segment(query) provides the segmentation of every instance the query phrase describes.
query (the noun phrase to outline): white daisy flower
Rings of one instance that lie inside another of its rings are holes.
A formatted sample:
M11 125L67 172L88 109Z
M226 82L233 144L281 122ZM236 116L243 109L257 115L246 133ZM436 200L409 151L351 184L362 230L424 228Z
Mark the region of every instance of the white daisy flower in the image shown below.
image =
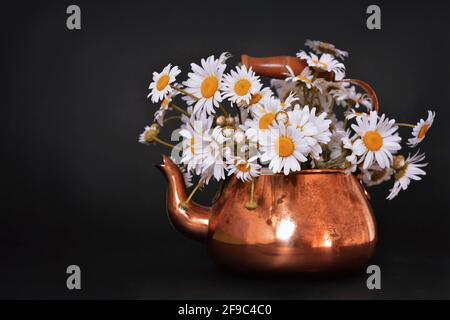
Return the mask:
M359 154L361 152L363 156L360 160L363 164L363 169L368 169L375 161L382 168L389 167L392 159L392 154L401 149L400 143L401 137L395 132L399 129L395 124L395 120L390 120L383 114L379 119L376 111L371 111L370 115L364 114L356 118L357 124L353 124L351 127L359 137L356 141L360 141L354 151Z
M320 41L314 40L306 40L305 45L307 46L317 54L327 53L332 55L343 60L346 57L348 57L348 52L341 50L338 49L332 44Z
M310 151L309 147L300 131L293 126L289 126L287 127L282 124L270 128L268 132L263 134L260 138L259 141L261 148L261 161L264 162L270 161L269 168L272 172L276 173L283 172L286 176L291 172L300 171L301 169L300 163L308 161L306 157Z
M346 171L347 173L354 172L356 171L359 157L361 157L364 153L364 149L362 146L363 143L361 139L357 139L354 137L350 137L350 132L348 129L345 133L345 135L342 139L343 148L351 151L350 155L346 156L346 160L347 162L345 165L347 169Z
M211 117L202 116L197 119L193 114L182 128L179 133L183 138L183 152L181 162L186 165L188 171L194 170L198 174L202 169L202 163L205 156L203 152L207 145L206 139L210 133L212 124L214 119Z
M429 110L428 112L428 116L426 120L420 119L420 120L413 129L412 132L413 138L408 139L408 146L413 147L417 146L425 137L427 132L432 125L435 117L435 112Z
M251 108L252 118L245 121L246 135L251 140L258 139L259 134L267 131L271 125L275 124L277 115L282 109L280 100L274 97L270 97L262 102L263 103L259 105L255 105Z
M409 185L411 180L421 180L420 175L426 175L425 171L420 168L427 166L427 163L418 163L425 159L425 155L417 153L413 156L409 155L405 162L404 166L398 170L396 170L395 177L395 181L394 185L392 189L390 189L390 193L386 199L391 200L396 197L401 190L406 190Z
M373 109L372 101L369 96L365 92L364 94L357 92L354 86L349 87L351 88L341 88L343 89L333 91L333 95L336 99L336 103L344 107L352 107L357 109L362 105L367 108L368 111Z
M333 72L335 76L335 80L342 80L345 76L345 68L344 64L339 62L331 55L326 53L322 54L320 58L316 55L311 52L309 56L305 51L301 51L297 53L297 57L301 59L306 61L309 66L317 70L327 72Z
M201 59L201 66L194 63L191 63L192 72L188 74L189 79L183 83L186 87L186 91L198 99L187 96L184 98L189 105L194 105L194 114L205 114L210 115L215 113L214 107L218 107L222 99L220 90L222 86L222 78L226 65L219 59L215 59L214 56L210 56L206 59Z
M301 108L298 104L293 110L288 112L289 124L301 132L310 148L314 158L318 158L322 151L320 143L326 144L330 141L331 133L329 129L331 122L331 120L324 118L328 115L326 113L322 113L318 116L315 115L316 111L316 107L311 109L307 106Z
M202 170L202 179L204 179L205 183L209 183L210 178L213 177L218 181L225 179L225 174L226 164L224 160L226 158L230 155L230 149L223 146L230 139L225 137L217 130L213 130L212 134L205 136L204 140L206 143L206 147L203 148L202 153L202 164L201 162Z
M240 106L253 107L260 106L264 101L264 100L269 98L273 96L273 93L271 89L267 87L263 88L259 91L252 94L248 104L243 101L244 102L239 103Z
M310 90L313 86L317 86L314 84L313 77L314 79L311 69L307 67L304 68L301 73L297 75L293 72L292 68L288 65L286 65L286 67L288 71L287 76L284 81L296 83L299 82L303 83Z
M381 184L383 182L390 180L393 173L394 173L394 169L390 168L391 167L381 168L379 165L375 164L373 165L367 169L363 169L361 170L363 183L368 186L372 186Z
M260 175L260 171L261 167L257 162L258 156L255 156L247 160L240 157L232 157L227 161L228 167L227 165L228 175L235 174L237 178L244 182L251 181L255 177Z
M236 71L232 69L230 73L225 75L223 81L223 90L224 94L223 97L228 99L232 103L244 103L248 105L253 95L260 91L262 87L262 85L259 80L259 77L255 75L251 68L247 69L248 68L244 65L236 67Z
M153 81L148 88L152 91L148 94L147 98L151 98L152 102L156 103L157 102L164 99L168 93L172 92L171 84L176 81L176 76L182 72L177 66L172 67L169 63L160 73L154 72L153 75Z

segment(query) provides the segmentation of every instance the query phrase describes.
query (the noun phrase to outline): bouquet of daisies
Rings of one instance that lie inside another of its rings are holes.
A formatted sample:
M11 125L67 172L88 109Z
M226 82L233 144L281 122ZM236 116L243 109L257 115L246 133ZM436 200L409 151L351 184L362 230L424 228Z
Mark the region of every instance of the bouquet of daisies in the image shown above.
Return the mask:
M323 168L340 168L351 174L357 174L368 187L394 178L394 183L387 198L392 199L413 180L420 180L425 173L423 169L425 156L417 151L407 156L400 154L402 140L399 134L399 127L409 127L411 135L406 145L413 149L422 141L433 122L436 113L428 110L428 117L414 124L400 123L379 113L373 100L367 93L361 93L345 79L346 69L342 61L348 54L331 44L309 40L304 44L313 52L299 51L296 56L308 66L297 73L287 64L284 80L271 79L271 87L264 87L260 79L251 68L241 64L228 71L226 61L232 56L225 52L218 57L210 56L198 64L192 63L186 81L178 83L177 78L181 72L177 66L167 65L160 73L154 71L149 96L152 102L160 105L154 116L154 123L146 127L138 140L144 144L159 143L172 148L171 158L177 163L184 174L186 185L191 187L193 174L199 178L193 192L209 183L210 179L222 180L233 174L244 183L254 180L258 175L282 173L286 175L306 169ZM181 126L172 133L172 139L179 143L173 144L160 138L160 129L170 120L180 120ZM326 73L333 77L322 77Z

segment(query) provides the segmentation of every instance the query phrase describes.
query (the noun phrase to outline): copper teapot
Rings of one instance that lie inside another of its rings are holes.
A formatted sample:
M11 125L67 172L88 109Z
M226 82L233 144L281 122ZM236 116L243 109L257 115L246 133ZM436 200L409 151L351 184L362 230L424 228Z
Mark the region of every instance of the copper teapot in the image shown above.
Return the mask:
M373 255L377 238L375 222L365 189L355 175L347 174L341 169L309 169L287 175L281 174L268 174L257 177L254 186L254 195L257 205L253 210L247 209L244 205L249 199L251 183L244 183L233 176L224 181L213 200L212 206L208 207L191 202L187 208L180 205L187 197L182 173L168 156L163 156L163 164L158 166L164 174L168 185L167 198L167 209L169 218L174 227L186 236L205 242L212 258L222 268L240 273L282 275L326 273L363 267ZM305 67L302 61L294 57L253 58L243 55L242 62L258 74L282 79L287 63L298 73ZM378 108L378 101L374 92L366 83L359 80L347 80L363 87L372 98L375 108ZM323 75L330 78L334 75Z

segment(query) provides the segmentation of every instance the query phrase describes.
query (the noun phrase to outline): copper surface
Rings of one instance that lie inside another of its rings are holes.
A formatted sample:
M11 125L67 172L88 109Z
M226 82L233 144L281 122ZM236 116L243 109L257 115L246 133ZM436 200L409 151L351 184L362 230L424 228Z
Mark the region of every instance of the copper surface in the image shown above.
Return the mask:
M286 78L287 74L286 64L290 66L295 74L300 74L307 65L306 62L293 56L283 56L261 57L252 57L245 54L241 56L241 63L249 68L250 66L257 75L266 76L272 78L282 79ZM373 88L367 83L361 80L355 79L343 79L342 82L348 82L357 85L367 92L367 93L372 100L374 110L379 111L379 100ZM329 72L321 72L318 76L331 81L334 77L333 73Z
M219 191L210 209L193 203L186 211L179 207L180 201L186 199L182 174L169 158L164 155L164 165L160 167L165 174L168 184L167 210L172 224L183 233L194 238L206 240L209 252L216 263L221 267L242 273L285 274L305 274L361 267L366 264L373 254L376 241L376 228L371 208L364 190L358 179L338 169L318 170L306 170L286 176L279 174L258 176L255 182L255 199L257 203L256 209L252 210L246 209L244 205L249 199L251 183L244 183L233 176L225 181Z

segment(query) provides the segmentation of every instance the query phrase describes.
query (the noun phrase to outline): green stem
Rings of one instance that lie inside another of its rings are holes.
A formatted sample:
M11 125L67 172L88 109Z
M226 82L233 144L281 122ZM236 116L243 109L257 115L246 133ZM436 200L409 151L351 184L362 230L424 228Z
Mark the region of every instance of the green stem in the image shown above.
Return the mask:
M157 137L152 138L157 142L170 148L176 148L176 146L165 141L164 141L161 139Z
M192 98L196 100L198 100L200 99L190 93L186 91L185 90L173 85L171 85L171 89L172 88L177 91Z
M169 121L177 119L181 119L181 117L179 116L170 116L172 117L168 117L164 119L164 123L169 122Z
M189 117L192 115L180 107L173 103L170 103L170 106L175 110Z
M245 202L245 208L249 210L253 210L256 209L257 205L255 200L254 199L254 198L255 179L256 179L255 177L251 182L250 199L246 204Z
M194 195L199 189L203 183L203 179L200 179L200 180L193 190L191 192L186 200L181 202L181 206L188 208L189 204L189 203Z
M227 118L229 114L228 113L221 103L219 103L219 107L222 113L223 113Z
M395 123L396 126L409 127L414 128L415 126L416 125L405 123Z

